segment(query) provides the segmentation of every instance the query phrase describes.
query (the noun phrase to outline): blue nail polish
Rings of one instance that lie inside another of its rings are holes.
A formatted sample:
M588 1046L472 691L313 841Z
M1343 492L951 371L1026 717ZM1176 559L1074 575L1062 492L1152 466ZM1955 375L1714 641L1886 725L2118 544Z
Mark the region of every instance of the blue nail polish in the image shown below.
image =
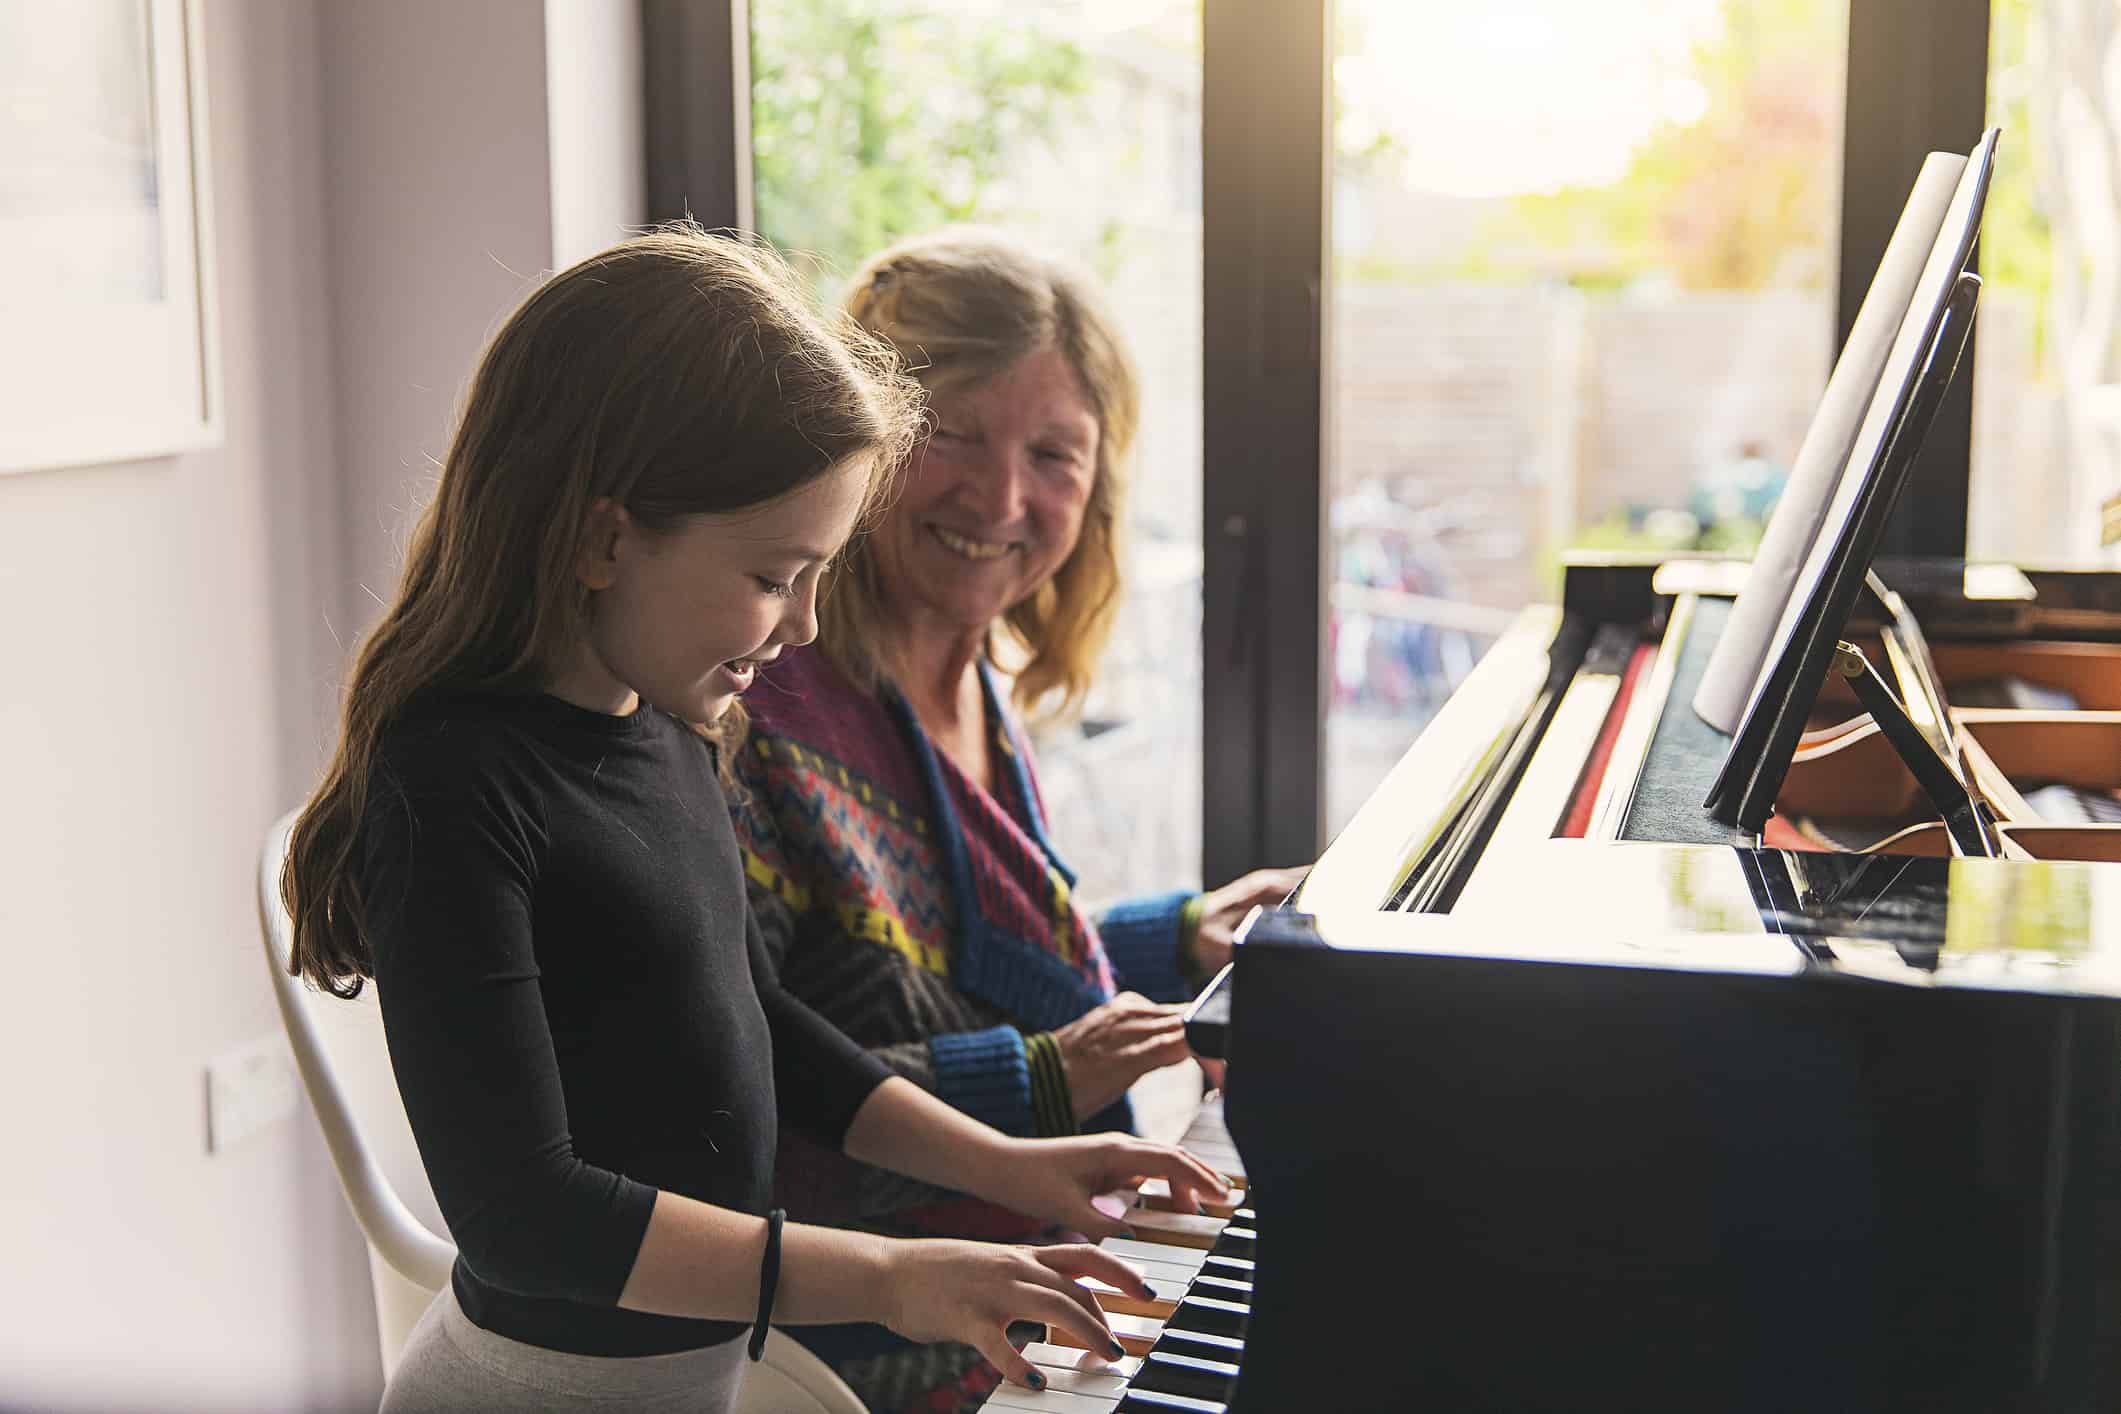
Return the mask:
M1115 1339L1111 1344L1109 1352L1112 1359L1117 1360L1125 1358L1126 1354L1125 1348Z
M1033 1390L1045 1390L1047 1383L1046 1377L1034 1366L1027 1375L1027 1382Z

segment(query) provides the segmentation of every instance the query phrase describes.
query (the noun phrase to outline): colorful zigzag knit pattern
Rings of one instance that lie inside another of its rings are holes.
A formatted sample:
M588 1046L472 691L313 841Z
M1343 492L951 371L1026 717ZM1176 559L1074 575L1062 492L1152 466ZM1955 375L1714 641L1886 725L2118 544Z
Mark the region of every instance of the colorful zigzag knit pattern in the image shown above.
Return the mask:
M921 970L944 977L1034 1028L1062 1025L1111 995L1114 983L1094 925L1072 902L1073 878L1043 838L1042 812L1017 725L997 710L998 791L990 795L933 746L894 693L875 698L852 690L820 654L791 655L752 696L753 727L741 775L754 796L739 812L752 881L772 891L799 919L825 910L835 919L842 937L887 947Z

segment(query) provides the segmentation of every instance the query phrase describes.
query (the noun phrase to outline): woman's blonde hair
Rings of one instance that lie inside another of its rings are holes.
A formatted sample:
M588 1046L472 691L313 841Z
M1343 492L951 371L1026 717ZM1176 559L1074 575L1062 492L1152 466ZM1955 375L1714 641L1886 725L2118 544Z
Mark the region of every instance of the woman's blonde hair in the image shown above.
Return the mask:
M1021 654L1013 695L1025 710L1058 692L1054 713L1068 712L1081 702L1111 632L1121 593L1120 557L1127 460L1139 423L1140 393L1135 363L1091 276L988 228L952 227L901 242L869 260L852 281L845 309L867 329L889 341L930 394L959 391L990 380L1032 353L1051 346L1064 356L1082 385L1100 430L1093 480L1077 546L1048 582L1003 615L1001 625ZM857 684L870 691L886 670L879 650L891 633L874 545L864 538L845 553L820 604L820 648Z
M673 530L691 516L733 511L783 498L839 465L867 465L866 515L913 444L920 422L920 394L889 348L846 319L818 312L793 274L766 246L678 223L624 242L546 280L505 322L482 355L432 501L416 525L395 599L360 650L346 693L338 745L323 781L295 824L280 889L295 924L290 970L343 997L357 994L372 965L355 868L380 742L387 729L420 702L464 692L533 693L584 631L589 598L574 570L591 503L609 497L649 531ZM694 726L722 744L725 764L745 724L735 708L720 724Z

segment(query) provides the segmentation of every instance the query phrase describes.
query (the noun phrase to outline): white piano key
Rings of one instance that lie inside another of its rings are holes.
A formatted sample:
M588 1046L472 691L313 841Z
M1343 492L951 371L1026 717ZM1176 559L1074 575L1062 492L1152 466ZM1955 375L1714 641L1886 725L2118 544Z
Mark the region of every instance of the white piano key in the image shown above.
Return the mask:
M1047 1378L1047 1390L1093 1397L1113 1398L1126 1393L1129 1378L1112 1371L1101 1371L1068 1366L1040 1366L1040 1372ZM1128 1359L1139 1369L1139 1361L1133 1356Z
M1166 1207L1174 1202L1169 1182L1161 1177L1144 1180L1139 1193L1141 1204L1158 1207ZM1244 1189L1234 1187L1225 1197L1217 1198L1212 1195L1205 1195L1199 1200L1210 1215L1225 1216L1236 1209L1245 1205L1246 1193Z
M1192 1149L1198 1146L1233 1151L1237 1149L1234 1140L1222 1125L1196 1124L1180 1137L1179 1147Z
M1114 1337L1128 1354L1138 1355L1146 1352L1163 1330L1164 1322L1156 1318L1107 1311L1105 1320ZM1063 1346L1079 1344L1078 1340L1070 1330L1049 1323L1046 1329L1046 1343Z
M1084 1279L1078 1283L1091 1292L1098 1306L1107 1313L1124 1313L1164 1318L1168 1317L1186 1289L1184 1283L1151 1284L1151 1290L1159 1292L1157 1296L1146 1298L1130 1290L1120 1290L1091 1279Z
M1183 1277L1173 1278L1143 1273L1157 1300L1174 1301L1182 1298L1189 1284ZM1082 1278L1080 1284L1100 1294L1131 1295L1097 1278Z
M1185 1131L1186 1136L1229 1142L1229 1133L1221 1107L1211 1108L1203 1106Z
M1242 1186L1247 1182L1243 1157L1236 1150L1217 1145L1183 1146L1199 1162L1223 1176L1226 1181Z
M1239 1162L1238 1148L1225 1138L1210 1138L1204 1133L1196 1138L1181 1138L1179 1148L1200 1160L1219 1166L1225 1162Z
M1168 1282L1183 1285L1189 1283L1201 1268L1197 1263L1159 1261L1152 1259L1123 1258L1129 1266L1133 1268L1154 1285Z
M1142 1362L1138 1357L1129 1356L1113 1360L1093 1351L1041 1342L1032 1342L1024 1346L1021 1352L1025 1359L1050 1375L1056 1369L1074 1371L1086 1374L1116 1376L1123 1382L1130 1380L1139 1372Z
M1118 1338L1152 1341L1161 1333L1164 1322L1155 1318L1115 1313L1107 1313L1107 1324Z
M1041 1391L1029 1390L1010 1383L1003 1383L989 1397L983 1409L1018 1411L1044 1411L1048 1414L1109 1414L1116 1409L1123 1395L1086 1395L1051 1388Z
M1152 1209L1130 1211L1125 1220L1141 1240L1192 1248L1204 1249L1212 1246L1216 1238L1228 1225L1228 1220L1214 1217L1166 1212Z
M1134 1265L1143 1267L1152 1262L1197 1271L1206 1254L1205 1250L1126 1238L1115 1237L1106 1239L1099 1245L1101 1249Z
M1219 1104L1212 1108L1204 1106L1185 1132L1185 1138L1227 1144L1232 1142Z

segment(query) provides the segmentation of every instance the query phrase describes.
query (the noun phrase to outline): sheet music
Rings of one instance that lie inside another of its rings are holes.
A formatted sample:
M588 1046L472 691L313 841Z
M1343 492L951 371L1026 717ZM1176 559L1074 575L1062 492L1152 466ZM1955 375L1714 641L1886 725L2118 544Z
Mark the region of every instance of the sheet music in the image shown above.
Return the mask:
M1716 644L1692 704L1697 715L1722 732L1734 733L1758 679L1799 573L1818 538L1924 268L1931 255L1967 159L1959 154L1931 153L1925 161L1832 374L1723 635Z
M1912 397L1927 358L1934 352L1930 340L1932 320L1939 319L1958 287L1980 222L1997 129L1990 129L1971 158L1964 161L1937 235L1924 255L1914 294L1901 312L1878 388L1869 400L1843 475L1838 476L1819 528L1782 603L1771 603L1773 630L1739 721L1753 713L1776 663L1795 638L1808 605L1843 546L1861 496L1883 457L1904 397Z

